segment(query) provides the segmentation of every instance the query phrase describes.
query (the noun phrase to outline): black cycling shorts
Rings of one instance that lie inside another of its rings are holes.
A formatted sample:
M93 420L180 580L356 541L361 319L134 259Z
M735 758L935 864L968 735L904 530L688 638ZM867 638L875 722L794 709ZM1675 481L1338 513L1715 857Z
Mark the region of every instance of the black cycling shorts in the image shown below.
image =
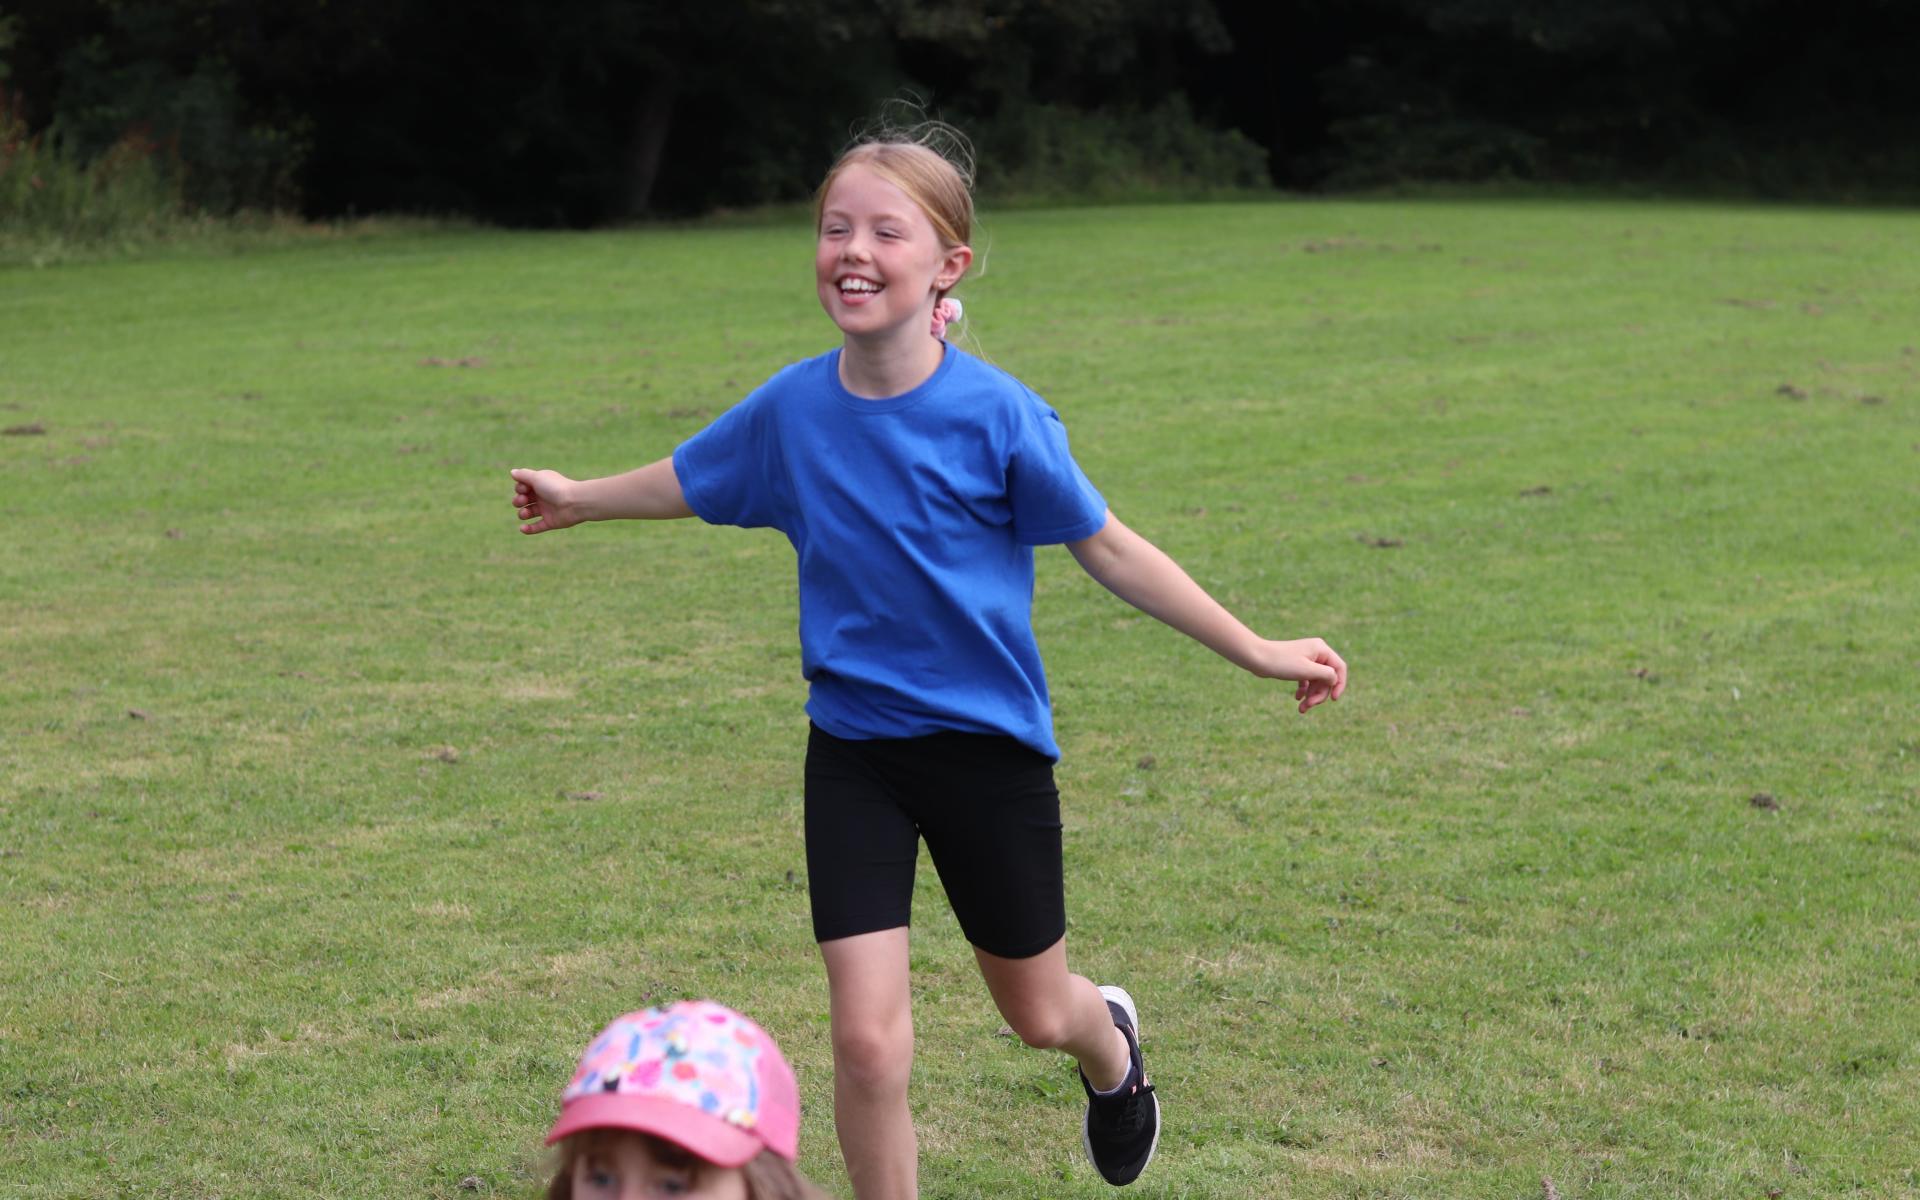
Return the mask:
M815 727L810 732L805 770L805 842L814 935L819 942L909 925L918 841L922 836L964 934L975 947L1000 957L1023 958L1040 953L1065 936L1061 818L1051 759L1007 736L953 732L901 739L847 740Z

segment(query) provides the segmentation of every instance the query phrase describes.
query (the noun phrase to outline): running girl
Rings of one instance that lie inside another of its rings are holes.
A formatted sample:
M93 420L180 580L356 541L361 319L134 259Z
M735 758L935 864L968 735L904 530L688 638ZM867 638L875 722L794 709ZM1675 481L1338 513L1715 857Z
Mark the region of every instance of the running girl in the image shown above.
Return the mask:
M604 519L699 517L709 523L781 529L797 551L803 676L809 681L805 830L812 920L829 981L837 1133L858 1200L896 1200L916 1195L917 1148L906 1099L913 1044L909 1002L908 920L917 840L923 837L996 1006L1027 1044L1064 1050L1078 1062L1088 1100L1082 1145L1105 1180L1120 1186L1138 1177L1157 1147L1160 1108L1140 1055L1138 1008L1122 988L1100 988L1068 969L1055 745L1046 683L1031 624L1034 546L1063 542L1091 576L1126 601L1258 676L1293 681L1299 712L1341 697L1346 664L1319 638L1274 642L1249 631L1158 549L1117 520L1072 457L1060 416L1020 381L941 340L953 290L972 265L970 169L925 143L956 140L938 125L855 145L830 170L816 197L816 291L844 339L839 349L787 367L664 459L619 476L579 482L547 470L513 470L515 505L528 535Z

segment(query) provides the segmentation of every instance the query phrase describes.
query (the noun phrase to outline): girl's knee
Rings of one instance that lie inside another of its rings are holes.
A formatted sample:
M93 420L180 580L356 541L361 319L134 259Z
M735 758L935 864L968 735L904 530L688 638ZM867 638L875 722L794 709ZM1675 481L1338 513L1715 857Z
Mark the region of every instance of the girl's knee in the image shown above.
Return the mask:
M911 1026L905 1023L835 1023L831 1034L836 1074L863 1090L904 1089L911 1069L913 1046Z
M1066 1014L1055 1009L1035 1006L1008 1011L1004 1010L1002 1014L1015 1034L1029 1047L1044 1049L1057 1048L1064 1044L1070 1032Z

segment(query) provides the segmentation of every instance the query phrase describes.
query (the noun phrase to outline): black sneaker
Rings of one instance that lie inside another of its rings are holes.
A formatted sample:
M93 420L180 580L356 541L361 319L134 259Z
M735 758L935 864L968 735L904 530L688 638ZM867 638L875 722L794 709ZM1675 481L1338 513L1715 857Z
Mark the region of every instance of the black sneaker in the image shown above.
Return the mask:
M1139 1046L1137 1010L1130 995L1118 986L1099 987L1116 1024L1127 1038L1130 1054L1129 1070L1121 1087L1111 1094L1098 1094L1081 1074L1088 1101L1082 1143L1091 1162L1107 1182L1119 1187L1132 1182L1144 1171L1156 1150L1160 1127L1159 1105L1152 1085L1147 1079Z

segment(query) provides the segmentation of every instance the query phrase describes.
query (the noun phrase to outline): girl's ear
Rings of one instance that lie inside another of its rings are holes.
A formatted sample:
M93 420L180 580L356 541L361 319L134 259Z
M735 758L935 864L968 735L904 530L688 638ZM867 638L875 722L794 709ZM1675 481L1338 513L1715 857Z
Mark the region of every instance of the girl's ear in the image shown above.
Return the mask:
M969 246L959 245L947 251L935 281L937 290L944 292L952 287L964 276L972 261L973 254Z

